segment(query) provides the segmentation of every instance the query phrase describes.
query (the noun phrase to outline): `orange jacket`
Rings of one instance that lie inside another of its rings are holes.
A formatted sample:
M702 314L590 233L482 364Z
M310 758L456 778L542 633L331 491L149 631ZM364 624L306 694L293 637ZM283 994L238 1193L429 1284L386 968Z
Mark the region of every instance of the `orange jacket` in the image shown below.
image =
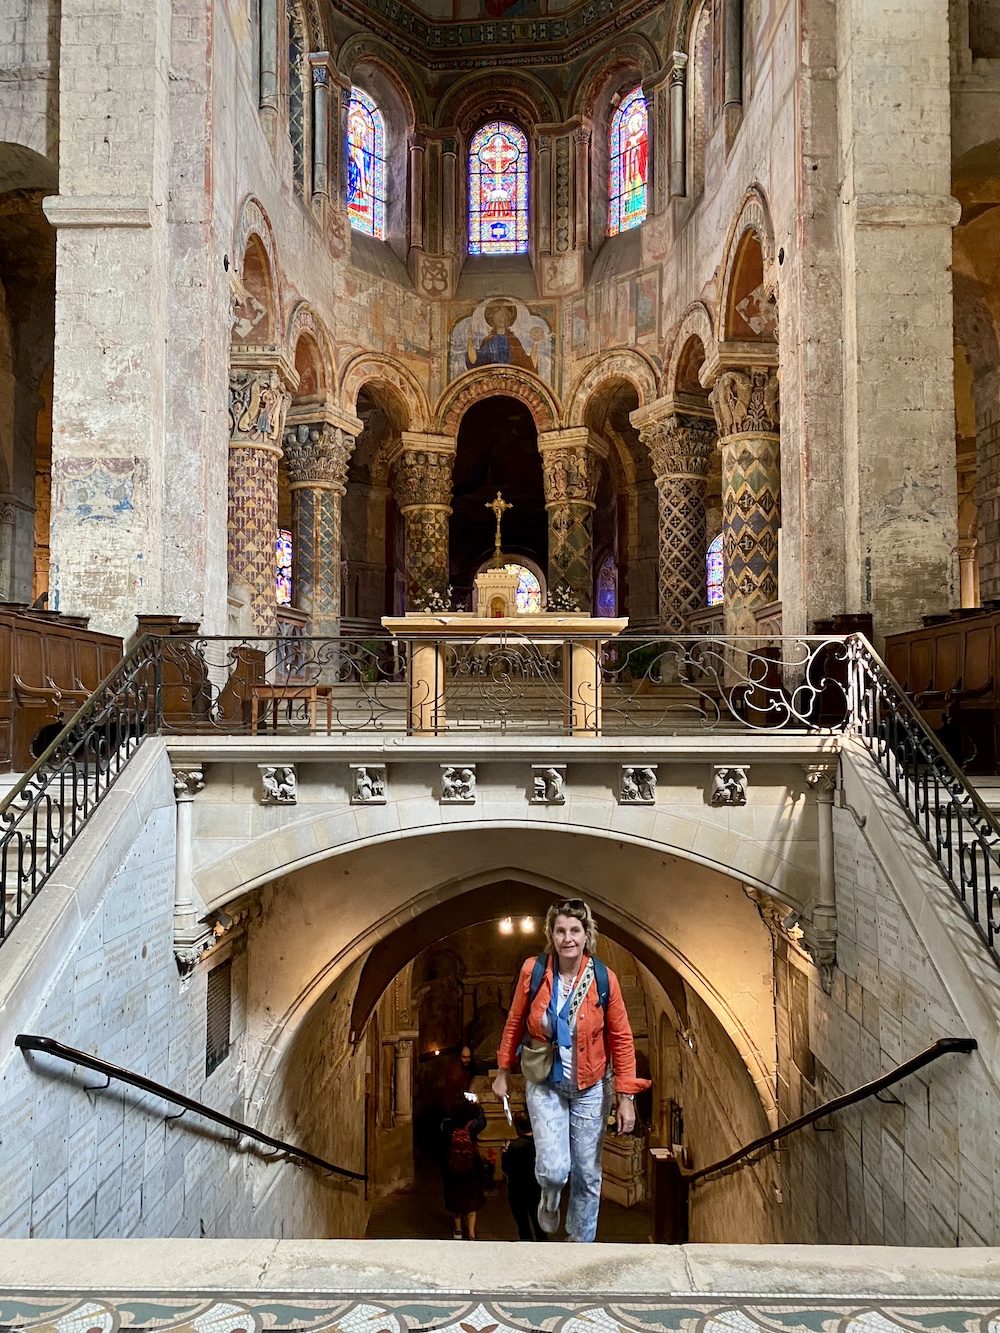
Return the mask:
M608 968L609 994L606 1015L599 1003L596 981L592 982L577 1014L575 1034L578 1084L581 1090L592 1086L602 1080L606 1073L609 1047L614 1062L615 1090L621 1093L635 1093L650 1087L650 1080L636 1078L635 1051L626 1008L616 975ZM551 1000L553 968L547 967L534 1001L529 1008L530 985L535 959L530 956L522 966L498 1051L498 1064L501 1069L510 1069L526 1033L537 1039L544 1039L542 1021Z

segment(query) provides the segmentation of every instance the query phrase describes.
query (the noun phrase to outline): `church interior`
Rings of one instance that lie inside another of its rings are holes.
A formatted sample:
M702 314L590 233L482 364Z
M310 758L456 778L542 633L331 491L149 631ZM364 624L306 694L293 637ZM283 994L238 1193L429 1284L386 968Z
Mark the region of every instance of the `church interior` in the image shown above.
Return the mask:
M1000 1240L1000 20L984 0L344 0L0 0L0 1015L0 1247L53 1241L364 1241L382 1259L398 1241L449 1239L437 1141L457 1096L474 1091L486 1115L476 1148L488 1181L479 1248L515 1238L499 1159L514 1130L490 1084L519 966L542 949L548 907L582 896L595 910L599 954L619 980L643 1080L634 1132L605 1137L600 1242L632 1246L990 1248ZM39 1309L15 1325L76 1332Z

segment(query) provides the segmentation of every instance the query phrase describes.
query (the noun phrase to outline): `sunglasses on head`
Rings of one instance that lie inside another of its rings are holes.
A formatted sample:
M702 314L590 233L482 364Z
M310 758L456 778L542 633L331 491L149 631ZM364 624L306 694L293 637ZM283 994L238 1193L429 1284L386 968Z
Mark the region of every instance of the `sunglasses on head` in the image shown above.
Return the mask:
M575 898L564 901L559 907L559 911L567 910L574 911L581 911L586 909L586 905L583 899Z

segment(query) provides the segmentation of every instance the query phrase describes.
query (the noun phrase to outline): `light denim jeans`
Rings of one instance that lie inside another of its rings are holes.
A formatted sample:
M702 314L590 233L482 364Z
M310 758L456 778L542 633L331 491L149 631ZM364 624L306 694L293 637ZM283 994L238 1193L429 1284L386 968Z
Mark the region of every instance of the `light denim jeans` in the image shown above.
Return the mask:
M561 1192L569 1179L570 1192L566 1226L569 1237L576 1242L593 1242L596 1235L602 1180L602 1149L612 1092L611 1083L607 1079L581 1092L568 1078L556 1084L526 1082L526 1102L534 1136L536 1155L535 1174L541 1189Z

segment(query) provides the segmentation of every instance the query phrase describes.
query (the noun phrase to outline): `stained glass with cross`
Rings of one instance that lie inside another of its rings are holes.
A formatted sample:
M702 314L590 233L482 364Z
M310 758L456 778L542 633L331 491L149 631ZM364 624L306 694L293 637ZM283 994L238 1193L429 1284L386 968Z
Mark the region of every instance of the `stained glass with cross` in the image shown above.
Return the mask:
M469 152L469 254L502 254L525 253L528 248L528 146L525 134L513 124L497 120L482 126L472 139Z

